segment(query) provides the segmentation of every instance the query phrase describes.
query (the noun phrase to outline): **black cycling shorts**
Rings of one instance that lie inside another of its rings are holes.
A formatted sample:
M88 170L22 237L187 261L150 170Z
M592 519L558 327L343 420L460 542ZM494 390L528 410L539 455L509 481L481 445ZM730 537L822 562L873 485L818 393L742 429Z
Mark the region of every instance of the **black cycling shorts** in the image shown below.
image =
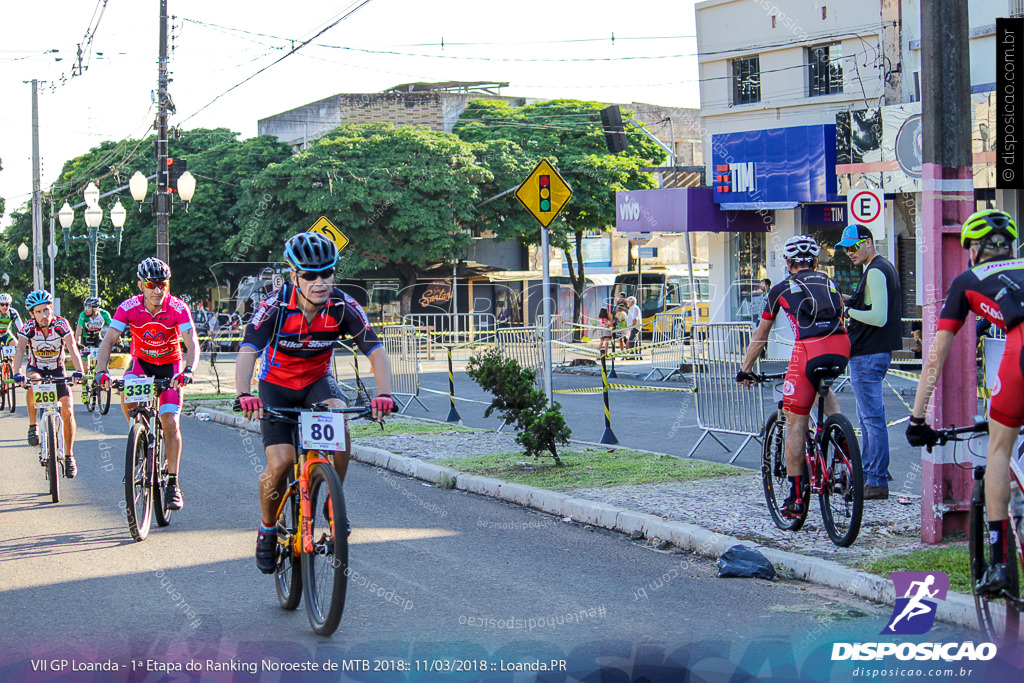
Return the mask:
M292 408L311 408L314 404L331 398L346 399L332 376L328 375L301 389L291 389L261 380L259 384L259 396L265 406L273 408L285 407ZM262 420L261 425L263 443L265 448L276 445L293 443L293 432L295 425L285 422Z
M26 376L30 377L36 374L44 378L62 378L66 375L62 368L45 369L28 365L26 371ZM70 392L66 381L58 381L56 384L58 399L65 397L70 396Z

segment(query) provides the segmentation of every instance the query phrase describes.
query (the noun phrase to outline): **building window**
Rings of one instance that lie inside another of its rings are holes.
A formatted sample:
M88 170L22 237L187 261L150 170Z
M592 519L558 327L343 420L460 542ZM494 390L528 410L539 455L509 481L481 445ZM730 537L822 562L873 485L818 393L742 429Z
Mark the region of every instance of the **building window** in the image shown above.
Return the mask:
M732 60L733 94L733 104L737 105L761 102L759 56Z
M812 97L839 93L843 91L842 53L840 43L808 48L807 54L808 58L809 91L808 96Z

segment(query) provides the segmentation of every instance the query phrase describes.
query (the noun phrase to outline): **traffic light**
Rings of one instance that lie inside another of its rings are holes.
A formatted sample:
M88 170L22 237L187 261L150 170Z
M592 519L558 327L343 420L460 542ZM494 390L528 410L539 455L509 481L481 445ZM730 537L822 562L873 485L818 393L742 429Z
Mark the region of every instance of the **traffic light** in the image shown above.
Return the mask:
M620 110L618 105L613 105L601 110L601 114L602 124L606 140L606 144L610 152L614 154L624 151L628 148L628 142L624 130Z
M177 186L178 180L187 170L187 159L182 158L176 159L168 158L167 160L169 175L168 186L169 192L177 192Z
M539 175L539 208L541 212L551 212L551 196L550 175Z

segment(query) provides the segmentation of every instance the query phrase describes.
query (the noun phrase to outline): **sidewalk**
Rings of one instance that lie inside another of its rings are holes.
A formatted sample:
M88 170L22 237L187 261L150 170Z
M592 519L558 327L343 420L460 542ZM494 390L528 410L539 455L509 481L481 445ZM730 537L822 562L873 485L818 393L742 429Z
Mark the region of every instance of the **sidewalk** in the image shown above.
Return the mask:
M464 473L430 462L444 458L519 450L511 435L491 432L474 433L380 437L357 440L352 449L354 460L436 484L443 481L459 490L500 499L557 516L565 520L595 526L651 541L667 541L680 548L715 560L731 546L742 543L762 551L782 576L832 587L872 601L892 605L896 599L890 579L858 571L853 565L924 547L920 540L920 500L866 501L861 533L852 548L836 548L823 530L816 501L801 532L784 533L772 523L766 509L758 472L689 482L554 491ZM938 619L974 629L978 626L972 597L952 593L938 606ZM196 412L209 414L212 422L257 432L259 425L233 414L202 407ZM437 422L414 417L410 421ZM573 445L598 446L575 441Z

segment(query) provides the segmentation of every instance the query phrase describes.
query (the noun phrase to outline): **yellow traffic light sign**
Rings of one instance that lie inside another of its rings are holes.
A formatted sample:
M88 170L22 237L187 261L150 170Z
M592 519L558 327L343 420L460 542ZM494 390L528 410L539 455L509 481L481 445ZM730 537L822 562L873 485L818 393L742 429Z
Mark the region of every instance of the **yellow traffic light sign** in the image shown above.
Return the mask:
M523 205L545 228L549 226L572 197L572 191L547 158L543 158L516 191L515 196Z
M327 217L321 216L306 232L315 232L323 235L332 241L335 245L339 252L347 246L350 241Z

